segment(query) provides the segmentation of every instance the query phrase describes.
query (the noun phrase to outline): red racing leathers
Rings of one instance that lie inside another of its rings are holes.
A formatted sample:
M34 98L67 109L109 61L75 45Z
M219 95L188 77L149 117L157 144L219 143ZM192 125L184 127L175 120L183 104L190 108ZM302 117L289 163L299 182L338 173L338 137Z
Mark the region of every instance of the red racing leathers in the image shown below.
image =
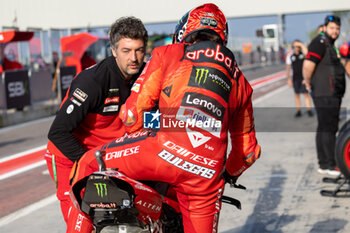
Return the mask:
M141 180L154 180L166 182L173 186L176 192L183 218L184 229L186 233L191 232L203 233L216 232L224 184L222 173L225 167L229 174L237 176L253 164L260 154L260 150L255 135L251 98L252 92L251 87L237 66L232 52L224 46L213 42L206 41L193 44L175 44L154 49L151 60L133 86L132 93L121 110L120 115L125 123L129 134L101 147L89 151L82 157L78 164L74 181L80 180L98 169L93 153L98 149L103 149L106 153L105 159L106 167L118 168L121 172L134 179ZM70 216L68 232L77 232L77 224L82 222L75 216ZM226 153L228 142L228 131L230 135L232 150L226 160ZM151 133L147 131L138 131L141 127L147 128L158 128ZM153 108L157 101L159 112L145 112Z

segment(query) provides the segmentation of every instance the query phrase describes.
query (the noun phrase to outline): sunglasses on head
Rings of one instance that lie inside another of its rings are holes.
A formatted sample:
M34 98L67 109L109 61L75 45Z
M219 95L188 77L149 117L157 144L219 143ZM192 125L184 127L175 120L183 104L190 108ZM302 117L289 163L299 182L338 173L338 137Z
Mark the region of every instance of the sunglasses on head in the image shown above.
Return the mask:
M329 22L333 22L339 25L340 25L340 18L337 16L329 15L331 16L327 16L325 20L325 24L326 26Z

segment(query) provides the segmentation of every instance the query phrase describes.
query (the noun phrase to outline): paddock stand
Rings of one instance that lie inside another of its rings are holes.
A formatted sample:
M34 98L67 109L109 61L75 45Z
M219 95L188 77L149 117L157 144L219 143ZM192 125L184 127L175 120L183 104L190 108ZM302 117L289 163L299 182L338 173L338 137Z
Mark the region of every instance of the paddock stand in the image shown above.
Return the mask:
M322 196L335 197L350 197L350 182L349 178L346 178L342 175L337 176L339 177L334 178L324 177L322 181L325 183L331 183L338 184L336 188L333 190L321 190L320 193ZM347 188L341 188L345 185L347 185Z

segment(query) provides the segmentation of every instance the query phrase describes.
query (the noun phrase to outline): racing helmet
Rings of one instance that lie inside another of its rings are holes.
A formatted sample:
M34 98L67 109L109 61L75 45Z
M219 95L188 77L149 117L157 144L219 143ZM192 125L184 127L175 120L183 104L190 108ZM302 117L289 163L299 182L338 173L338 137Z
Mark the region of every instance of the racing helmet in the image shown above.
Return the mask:
M195 35L196 33L203 32L217 35L221 38L221 42L226 45L227 43L228 28L226 18L220 9L216 5L211 3L207 3L197 7L193 9L188 12L181 18L176 27L173 38L173 43L193 43L192 35Z

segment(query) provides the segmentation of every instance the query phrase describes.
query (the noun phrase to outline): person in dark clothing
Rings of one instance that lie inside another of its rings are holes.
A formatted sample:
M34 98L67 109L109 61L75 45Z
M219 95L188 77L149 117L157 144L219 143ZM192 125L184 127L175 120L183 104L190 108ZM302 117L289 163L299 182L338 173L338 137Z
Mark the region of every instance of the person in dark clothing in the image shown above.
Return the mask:
M314 116L311 110L311 101L308 92L305 87L306 86L302 83L303 81L302 70L303 62L305 58L305 54L307 54L307 49L303 43L296 39L293 43L293 53L287 56L286 63L286 67L287 79L288 85L294 88L295 95L295 99L297 110L295 117L299 117L302 115L301 110L301 105L300 94L303 94L305 99L305 103L308 110L307 113L310 117ZM290 74L292 69L293 72L292 79Z
M345 91L345 70L340 60L339 51L335 48L334 43L339 36L341 23L339 17L331 15L325 18L324 31L320 33L317 37L313 39L309 46L309 50L303 65L303 75L306 88L310 90L317 113L318 125L316 135L316 144L319 166L318 173L338 176L340 173L336 166L335 157L334 153L335 149L336 133L338 129L339 116L341 101Z
M88 150L124 135L125 131L121 120L118 116L120 108L130 94L132 86L142 70L144 66L144 58L148 36L147 32L141 20L133 17L124 17L117 20L111 27L109 33L109 37L113 56L108 57L99 63L79 73L74 79L70 87L50 128L48 135L49 140L45 157L50 174L53 179L56 183L57 191L57 196L61 203L61 209L66 222L69 212L70 202L69 191L70 187L69 180L69 175L74 162L76 161Z

